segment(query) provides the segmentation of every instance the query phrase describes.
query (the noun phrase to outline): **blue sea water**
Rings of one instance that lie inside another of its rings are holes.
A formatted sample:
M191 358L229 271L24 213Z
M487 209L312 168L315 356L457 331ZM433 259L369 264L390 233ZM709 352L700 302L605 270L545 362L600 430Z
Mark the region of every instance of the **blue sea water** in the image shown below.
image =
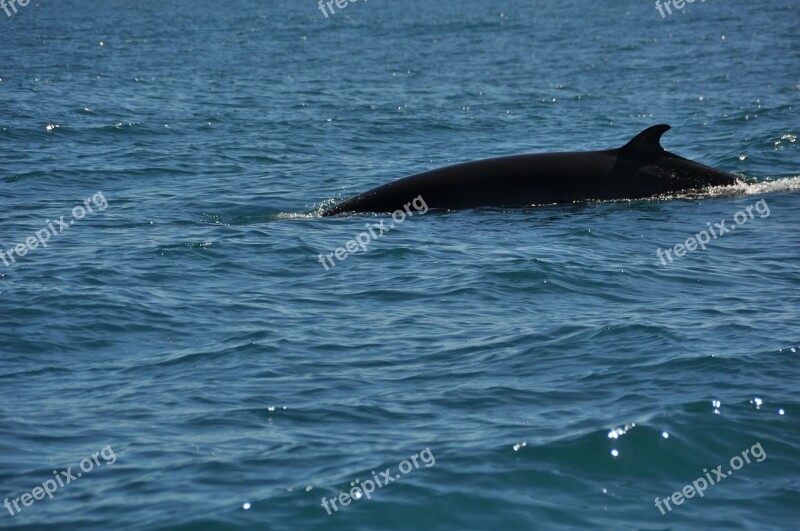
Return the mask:
M1 529L796 529L800 520L800 265L800 127L800 7L795 0L695 2L662 18L651 1L362 1L324 17L314 0L32 2L9 17L0 13L0 248L6 251L40 233L51 238L0 270L0 502ZM326 272L318 260L387 216L319 217L320 206L406 175L462 161L507 154L613 148L657 122L673 125L662 144L675 153L747 177L751 183L692 196L562 206L419 213ZM741 226L664 266L655 254L756 206ZM719 467L727 477L687 500L672 496ZM13 501L59 476L55 495L13 508ZM330 512L321 503L347 491L361 498ZM365 497L362 489L387 469L394 480ZM676 500L662 515L654 499Z

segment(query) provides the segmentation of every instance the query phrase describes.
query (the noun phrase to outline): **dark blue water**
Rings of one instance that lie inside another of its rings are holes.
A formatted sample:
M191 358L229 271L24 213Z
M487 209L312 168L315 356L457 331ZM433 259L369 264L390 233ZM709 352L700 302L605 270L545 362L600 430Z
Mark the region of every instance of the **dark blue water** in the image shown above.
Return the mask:
M372 1L353 4L325 19L313 0L31 2L9 18L0 10L0 250L22 247L8 267L0 261L0 495L0 528L114 529L795 529L800 521L800 323L800 142L800 7L795 0L696 2L663 19L650 1ZM317 255L332 252L386 216L318 217L319 206L405 175L456 162L517 153L614 148L656 122L674 126L662 141L670 151L746 177L755 183L688 197L522 209L418 213L326 272ZM746 221L709 243L663 266L656 256L723 220L730 227L740 211ZM717 469L734 473L686 500L671 495ZM330 512L321 503L347 491L360 499ZM675 500L662 516L654 498ZM54 485L62 480L51 499L36 487ZM386 468L395 481L376 488Z

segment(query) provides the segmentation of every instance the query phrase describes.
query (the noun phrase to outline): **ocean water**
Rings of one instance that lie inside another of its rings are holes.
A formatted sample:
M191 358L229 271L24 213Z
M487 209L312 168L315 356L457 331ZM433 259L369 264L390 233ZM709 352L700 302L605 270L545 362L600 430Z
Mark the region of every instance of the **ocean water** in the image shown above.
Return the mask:
M0 529L356 529L797 529L800 503L800 231L800 7L795 0L695 2L662 18L651 1L361 1L325 17L313 0L156 1L32 2L0 20L0 250L24 249L0 269L0 498ZM673 125L662 144L674 153L744 176L749 183L690 196L506 210L419 211L327 271L318 260L388 216L320 217L321 206L403 176L461 161L508 154L613 148L657 122ZM656 250L670 249L722 221L734 229L671 261L660 262Z

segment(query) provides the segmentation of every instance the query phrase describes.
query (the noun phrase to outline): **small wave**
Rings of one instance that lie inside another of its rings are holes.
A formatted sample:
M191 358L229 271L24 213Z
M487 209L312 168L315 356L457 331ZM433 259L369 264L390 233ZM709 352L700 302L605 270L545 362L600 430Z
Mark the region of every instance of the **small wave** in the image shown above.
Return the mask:
M274 219L279 220L308 219L321 218L328 209L342 200L342 196L335 196L325 200L320 203L313 206L312 210L304 213L295 213L283 212L276 215Z
M307 219L311 219L318 218L322 217L322 211L320 208L316 208L314 211L306 213L280 213L275 216L275 220L286 220Z
M800 176L789 177L776 179L771 179L754 183L742 183L742 193L749 195L758 194L780 192L795 191L800 190Z
M719 186L707 188L701 191L681 193L674 195L660 197L659 199L690 199L716 197L725 197L739 195L756 195L770 193L793 191L800 190L800 176L774 179L770 178L760 181L750 181L740 180L736 184L725 186Z
M653 201L699 199L745 195L757 195L769 193L800 191L800 176L773 179L768 177L761 181L751 181L739 180L736 184L710 187L694 191L685 191L660 195L648 198L635 199L590 200L589 203L607 203L643 201ZM583 201L576 201L575 204L585 203Z

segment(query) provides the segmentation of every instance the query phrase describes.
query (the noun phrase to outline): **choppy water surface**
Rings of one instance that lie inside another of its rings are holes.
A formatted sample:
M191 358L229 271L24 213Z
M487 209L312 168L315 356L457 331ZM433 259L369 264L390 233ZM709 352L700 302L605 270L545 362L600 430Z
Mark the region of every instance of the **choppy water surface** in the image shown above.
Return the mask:
M793 0L694 3L664 19L650 2L423 2L359 2L325 18L313 1L86 2L33 2L0 21L0 246L5 251L48 229L49 240L0 269L0 427L0 501L9 497L12 509L0 507L0 527L27 529L586 529L794 529L800 519L800 403L796 389L800 371L800 287L799 7ZM673 125L662 144L673 152L748 178L752 183L695 196L513 210L491 209L417 214L326 272L319 260L386 216L318 217L319 206L411 173L466 160L517 153L612 148L657 122ZM662 266L656 250L671 249L720 221L737 228ZM321 502L380 479L387 468L394 481L328 515ZM671 496L717 468L728 477L676 505ZM15 512L12 501L57 476L66 484ZM660 513L654 498L670 498L671 510Z

